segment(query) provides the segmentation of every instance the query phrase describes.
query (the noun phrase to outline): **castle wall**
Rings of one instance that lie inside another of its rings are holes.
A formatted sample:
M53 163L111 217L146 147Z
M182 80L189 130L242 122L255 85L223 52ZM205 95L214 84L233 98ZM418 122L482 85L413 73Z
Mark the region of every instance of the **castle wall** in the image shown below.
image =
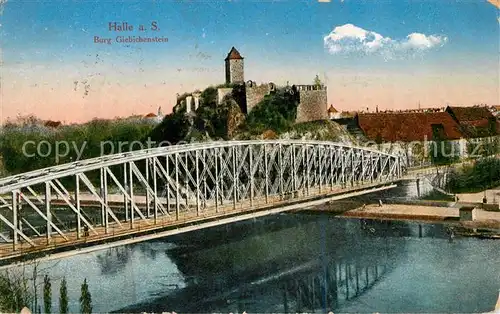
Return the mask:
M252 109L256 105L261 101L263 100L266 95L270 94L271 90L271 84L263 84L259 86L255 85L249 86L247 85L245 89L246 93L246 112L248 115Z
M192 111L192 103L193 97L191 96L187 96L185 101L186 103L186 112L188 113Z
M231 59L226 61L226 83L243 83L244 81L244 60L242 59Z
M297 116L296 123L320 120L324 120L328 119L327 104L327 91L325 87L314 89L316 87L302 86L298 86L299 92L300 102L297 109Z
M230 62L231 61L227 60L225 62L225 80L226 84L230 84L231 82L231 69Z
M198 108L200 104L200 99L201 93L197 92L196 92L192 94L194 103L194 110L195 112Z
M217 91L218 95L217 100L217 104L221 104L223 100L226 95L230 95L232 92L233 88L218 88Z

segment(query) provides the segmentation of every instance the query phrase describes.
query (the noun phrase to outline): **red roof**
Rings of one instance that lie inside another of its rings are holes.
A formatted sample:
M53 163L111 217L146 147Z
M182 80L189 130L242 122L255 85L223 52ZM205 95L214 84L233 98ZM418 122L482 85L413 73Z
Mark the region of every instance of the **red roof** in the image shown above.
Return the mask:
M43 124L47 127L57 128L58 127L62 124L60 121L55 121L49 120L47 121Z
M147 118L152 118L157 117L157 115L153 113L148 113L148 114L144 116Z
M485 119L491 118L492 116L491 112L489 111L487 107L482 107L476 106L478 107L447 107L447 111L451 113L461 122L477 121Z
M239 59L243 59L243 58L235 47L232 47L232 48L228 54L225 60Z
M329 109L328 110L329 113L337 113L338 111L332 106L334 105L330 105Z
M462 131L471 137L483 137L487 136L500 135L500 121L498 121L488 108L483 106L476 106L472 107L448 107L446 110L455 120L462 127Z
M441 127L443 140L455 140L463 137L458 124L447 112L419 113L378 113L358 114L358 120L359 126L363 131L369 140L375 141L380 140L387 142L394 142L401 141L405 142L431 140L433 139L433 129Z

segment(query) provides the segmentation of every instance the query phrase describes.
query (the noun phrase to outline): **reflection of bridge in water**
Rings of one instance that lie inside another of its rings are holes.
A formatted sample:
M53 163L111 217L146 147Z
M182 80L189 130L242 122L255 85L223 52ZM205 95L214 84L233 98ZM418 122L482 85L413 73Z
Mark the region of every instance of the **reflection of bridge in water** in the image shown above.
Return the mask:
M360 254L343 257L335 256L321 256L317 262L304 268L297 268L276 277L274 286L282 295L282 304L276 304L274 311L287 313L325 311L332 311L341 307L350 301L356 299L371 288L395 267L392 260L398 255L390 247L387 241L375 251L368 249L366 245L361 245L366 249L362 252L369 255ZM245 300L240 300L238 310L245 309ZM245 291L243 295L252 293Z
M290 279L282 286L283 294L283 309L284 313L305 311L312 312L316 310L333 310L338 308L348 301L355 299L376 284L390 269L389 263L384 263L388 261L359 261L355 260L341 260L328 263L320 273L309 275L301 279Z
M387 222L374 223L367 228L357 220L339 219L302 215L286 215L278 220L269 218L270 223L263 230L256 221L250 233L240 230L248 230L246 225L240 225L229 231L218 228L201 231L206 239L193 238L190 245L185 239L178 239L180 247L167 253L184 276L185 288L168 287L153 300L116 311L121 312L153 311L200 312L290 312L322 310L335 310L356 299L371 288L396 266L403 246L392 243L388 237L411 233L403 224L392 230ZM287 217L305 219L306 223L290 226Z

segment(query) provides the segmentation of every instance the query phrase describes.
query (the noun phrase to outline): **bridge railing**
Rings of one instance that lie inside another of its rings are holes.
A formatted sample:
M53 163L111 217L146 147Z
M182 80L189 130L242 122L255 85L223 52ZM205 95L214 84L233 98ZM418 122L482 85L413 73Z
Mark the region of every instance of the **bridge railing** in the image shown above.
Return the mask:
M151 228L160 223L166 223L197 220L217 216L230 211L246 211L296 200L306 199L364 185L390 182L402 176L406 169L401 157L369 149L330 142L292 140L269 140L265 141L236 141L190 144L136 151L84 160L18 175L0 180L0 220L10 231L9 239L15 249L20 241L34 247L47 244L77 240L90 236L105 237L113 230L131 231L135 228Z

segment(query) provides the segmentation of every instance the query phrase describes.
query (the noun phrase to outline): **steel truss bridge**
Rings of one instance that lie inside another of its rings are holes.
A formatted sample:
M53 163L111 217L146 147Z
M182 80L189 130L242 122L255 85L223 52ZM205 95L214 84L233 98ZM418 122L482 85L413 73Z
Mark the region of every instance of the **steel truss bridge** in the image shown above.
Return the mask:
M0 179L0 261L37 253L50 253L114 241L155 232L159 235L191 230L205 226L215 225L271 213L309 206L321 202L353 196L391 187L406 171L402 157L364 148L329 142L294 140L267 140L263 141L221 141L164 147L103 156L42 169Z

